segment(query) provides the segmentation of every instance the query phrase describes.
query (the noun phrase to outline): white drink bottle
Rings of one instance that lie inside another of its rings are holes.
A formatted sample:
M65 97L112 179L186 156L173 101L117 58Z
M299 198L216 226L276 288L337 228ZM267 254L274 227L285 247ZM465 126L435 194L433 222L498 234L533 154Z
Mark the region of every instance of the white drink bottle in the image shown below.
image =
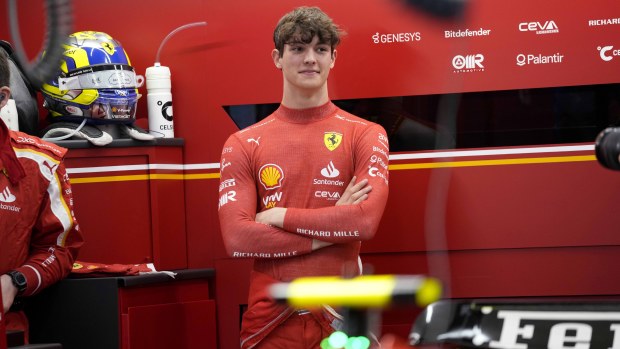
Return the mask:
M205 26L207 22L194 22L178 27L166 36L160 45L156 55L154 66L148 67L145 74L146 78L149 132L157 137L170 138L174 138L173 110L172 105L171 82L171 76L170 69L166 66L162 66L159 59L162 49L167 41L179 31L196 26Z
M146 79L149 132L157 137L170 138L174 137L173 113L171 87L171 75L170 70L167 66L162 66L157 61L154 66L146 68Z

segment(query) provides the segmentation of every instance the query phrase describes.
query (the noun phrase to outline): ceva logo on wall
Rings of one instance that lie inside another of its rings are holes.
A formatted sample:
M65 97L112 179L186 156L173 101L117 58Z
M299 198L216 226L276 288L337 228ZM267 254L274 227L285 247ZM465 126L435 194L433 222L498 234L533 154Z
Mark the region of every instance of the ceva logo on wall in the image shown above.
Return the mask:
M550 34L559 33L559 29L556 23L552 19L547 21L539 22L522 22L518 24L519 31L524 32L534 32L537 34Z
M620 49L616 49L615 50L613 46L604 46L602 47L601 46L597 47L597 49L599 51L599 55L602 60L607 62L612 60L615 56L616 57L620 56Z

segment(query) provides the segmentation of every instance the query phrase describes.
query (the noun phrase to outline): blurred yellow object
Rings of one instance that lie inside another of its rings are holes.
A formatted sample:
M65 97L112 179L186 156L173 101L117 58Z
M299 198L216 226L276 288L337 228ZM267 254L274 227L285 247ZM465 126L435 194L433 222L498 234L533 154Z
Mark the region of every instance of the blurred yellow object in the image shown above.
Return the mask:
M305 277L296 279L289 283L279 283L272 286L271 295L276 299L287 303L294 308L304 309L315 308L325 305L359 308L383 308L395 303L415 304L422 307L438 300L441 296L441 286L438 280L421 276L373 275L365 275L347 279L333 276L329 277Z

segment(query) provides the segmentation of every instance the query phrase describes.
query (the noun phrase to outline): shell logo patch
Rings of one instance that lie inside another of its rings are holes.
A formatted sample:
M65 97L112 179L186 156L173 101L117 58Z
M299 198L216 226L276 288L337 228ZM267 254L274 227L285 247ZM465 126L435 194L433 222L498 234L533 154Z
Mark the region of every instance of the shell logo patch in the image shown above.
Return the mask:
M282 182L284 178L284 173L282 169L278 165L274 164L266 164L261 167L259 171L259 178L261 183L265 188L267 190L272 190L278 188L282 186Z
M341 143L343 136L341 133L335 132L325 132L324 137L324 143L327 148L331 151L335 150Z

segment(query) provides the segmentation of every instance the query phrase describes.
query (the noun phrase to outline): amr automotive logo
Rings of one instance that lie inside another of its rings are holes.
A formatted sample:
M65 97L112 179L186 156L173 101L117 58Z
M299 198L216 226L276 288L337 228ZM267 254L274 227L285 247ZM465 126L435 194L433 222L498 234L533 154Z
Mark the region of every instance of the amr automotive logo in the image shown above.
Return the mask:
M484 56L481 54L472 54L470 55L459 55L455 56L452 60L452 65L454 69L454 73L459 73L480 72L484 71L484 66L482 63L484 60Z
M599 55L602 60L607 62L612 60L615 56L616 57L620 56L620 49L616 49L615 50L613 46L604 46L602 47L601 46L597 47L597 49L599 51Z

